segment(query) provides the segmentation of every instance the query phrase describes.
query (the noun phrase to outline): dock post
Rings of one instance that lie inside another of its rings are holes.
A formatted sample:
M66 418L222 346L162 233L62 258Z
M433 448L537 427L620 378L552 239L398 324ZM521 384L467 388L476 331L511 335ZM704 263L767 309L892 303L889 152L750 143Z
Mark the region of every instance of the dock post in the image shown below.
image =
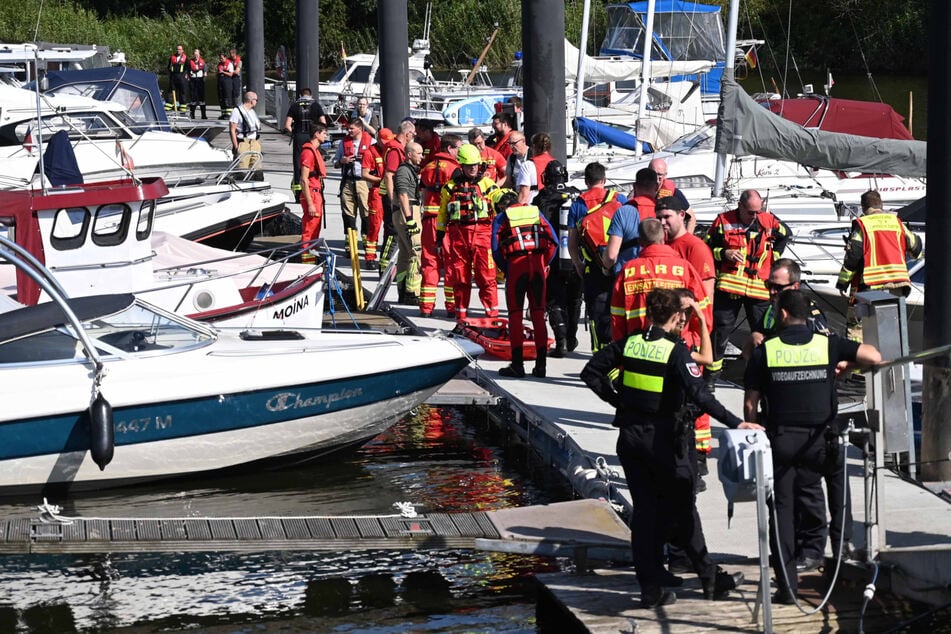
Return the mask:
M772 614L770 588L769 549L769 527L767 501L767 495L768 480L765 473L766 469L764 451L761 447L755 453L757 522L759 542L760 578L758 592L761 600L756 604L762 606L763 612L763 625L765 634L772 634Z

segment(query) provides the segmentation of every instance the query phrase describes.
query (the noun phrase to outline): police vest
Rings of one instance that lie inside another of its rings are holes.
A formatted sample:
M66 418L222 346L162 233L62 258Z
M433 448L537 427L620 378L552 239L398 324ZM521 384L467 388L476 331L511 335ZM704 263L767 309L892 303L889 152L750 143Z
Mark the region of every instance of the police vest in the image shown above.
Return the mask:
M582 256L589 261L593 260L608 243L608 229L617 210L621 207L621 203L616 200L616 192L608 190L600 200L601 190L588 190L579 196L588 209L588 213L578 224L577 228L583 249Z
M765 386L768 420L771 425L804 426L823 426L835 415L834 365L830 361L830 345L828 336L813 334L811 340L802 344L789 344L782 341L779 335L763 342L768 374Z
M896 215L889 213L875 213L860 217L856 221L862 233L863 243L863 268L860 283L873 288L888 283L911 284L905 259L906 255L906 246L903 225Z
M507 221L500 233L499 244L499 249L505 257L515 257L546 252L547 243L550 243L550 237L542 224L539 207L532 205L512 205L506 209L505 213Z
M769 294L765 285L774 257L773 242L779 234L780 224L778 220L771 212L760 212L749 227L742 224L737 209L719 215L710 230L707 240L709 244L715 235L722 244L711 244L718 271L716 288L727 293L762 300L769 300ZM744 256L743 262L736 262L726 258L724 252L729 249L739 250Z
M481 186L485 179L478 182L472 182L464 180L458 182L450 181L446 186L451 192L447 203L448 221L463 224L472 224L490 219L492 214L489 206L485 198L485 193Z
M676 344L666 337L655 340L647 340L645 332L638 332L627 338L623 353L623 364L621 394L622 403L626 406L643 413L657 413L661 411L662 399L668 362Z

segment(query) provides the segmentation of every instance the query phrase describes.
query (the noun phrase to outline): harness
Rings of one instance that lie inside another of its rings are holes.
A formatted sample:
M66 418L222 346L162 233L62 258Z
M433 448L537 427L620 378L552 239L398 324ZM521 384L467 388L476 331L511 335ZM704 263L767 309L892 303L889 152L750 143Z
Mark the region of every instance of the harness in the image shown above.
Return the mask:
M448 218L449 222L456 222L460 224L472 224L490 219L489 208L479 183L465 180L457 183L452 181L447 185L452 185L449 199L447 204Z
M600 250L607 246L608 238L607 233L612 219L621 205L616 199L616 191L608 190L602 200L592 206L590 199L585 197L586 192L582 195L582 199L588 207L588 213L579 223L577 228L581 239L583 257L590 262L599 256Z
M533 205L509 206L505 213L509 225L499 241L500 252L507 257L512 257L546 252L544 241L550 240L547 232L543 231L538 207Z

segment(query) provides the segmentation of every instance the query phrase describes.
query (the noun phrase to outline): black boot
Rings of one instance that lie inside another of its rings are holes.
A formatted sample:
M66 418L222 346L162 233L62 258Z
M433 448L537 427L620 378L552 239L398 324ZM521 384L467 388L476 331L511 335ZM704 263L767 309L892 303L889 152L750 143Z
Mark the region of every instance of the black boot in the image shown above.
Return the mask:
M566 356L567 352L567 324L565 323L564 312L559 306L549 308L549 321L555 336L556 343L554 348L550 354L553 358L562 358Z
M509 366L504 367L499 370L499 375L506 377L523 378L525 375L523 360L523 349L512 349L512 361Z
M675 603L677 598L675 593L665 590L659 586L654 588L642 588L640 606L643 609L651 609Z
M543 349L537 351L536 362L531 374L537 378L546 378L547 352Z
M562 358L567 355L568 349L567 340L564 338L559 338L556 331L556 338L555 347L551 350L550 355L553 358Z
M201 105L200 103L200 109L202 117L203 120L208 118L207 117L206 108L206 104L202 103Z
M738 587L746 579L742 572L729 573L717 566L715 576L709 579L701 578L704 600L720 600L727 597L730 592Z
M189 105L190 117L191 119L195 119L195 115L196 107L195 105Z

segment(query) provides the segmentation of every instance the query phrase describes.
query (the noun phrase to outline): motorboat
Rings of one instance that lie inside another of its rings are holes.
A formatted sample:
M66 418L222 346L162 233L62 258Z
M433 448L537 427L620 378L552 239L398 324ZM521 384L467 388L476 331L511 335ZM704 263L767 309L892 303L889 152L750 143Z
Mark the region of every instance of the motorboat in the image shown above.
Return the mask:
M246 467L299 462L363 443L388 428L458 373L480 349L466 340L379 332L270 329L218 329L159 309L130 294L102 295L71 299L57 287L54 277L13 243L0 236L0 255L28 274L54 301L0 313L0 364L5 404L0 418L0 493L20 493L97 488Z
M0 200L0 217L13 241L46 266L71 297L130 292L168 311L221 325L247 327L321 327L326 285L334 270L332 253L316 244L256 254L232 253L154 230L160 226L160 207L167 202L167 189L160 179L146 179L137 184L124 181L56 189L47 192L23 190L6 193ZM9 265L0 265L0 285L5 295L15 295L20 303L30 305L50 299L29 276ZM289 261L308 249L319 253L320 266L295 264Z
M161 177L170 185L193 182L197 179L212 181L233 169L234 160L229 151L213 147L205 140L163 130L146 130L140 134L134 131L139 125L123 104L73 95L45 95L0 84L0 159L3 163L3 176L0 180L0 190L27 187L38 172L41 148L40 139L48 140L57 132L64 130L69 139L85 182L113 180L130 177L132 173L139 178Z

